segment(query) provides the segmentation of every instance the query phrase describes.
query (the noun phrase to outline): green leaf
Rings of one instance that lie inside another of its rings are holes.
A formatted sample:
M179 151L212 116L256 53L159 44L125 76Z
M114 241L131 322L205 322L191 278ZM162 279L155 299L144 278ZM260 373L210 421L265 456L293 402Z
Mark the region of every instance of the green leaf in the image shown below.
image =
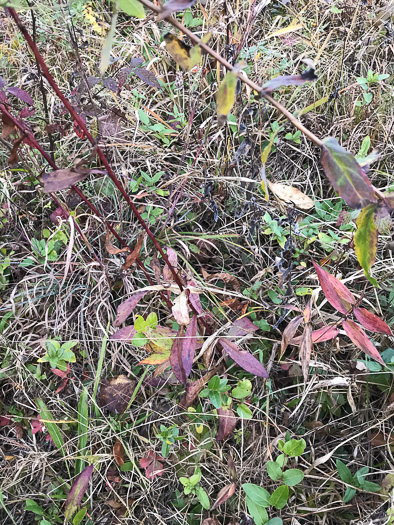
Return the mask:
M356 157L357 160L366 157L370 148L371 141L369 136L366 136L363 141L360 149Z
M287 485L280 485L274 492L271 496L269 501L270 505L274 506L275 508L279 510L283 508L286 504L289 496L289 490Z
M78 445L78 455L85 455L86 451L88 435L88 420L89 416L88 395L87 389L83 387L80 397L78 407L78 434L79 438ZM85 467L85 460L77 458L75 465L75 474L77 475L81 473Z
M287 469L283 474L283 482L288 486L294 486L301 482L304 478L304 474L301 470L297 469Z
M279 449L282 451L290 457L296 457L302 455L306 447L306 443L304 439L297 440L295 439L291 439L284 444L283 449Z
M238 399L242 399L251 395L252 383L248 380L244 379L246 380L239 381L238 386L233 389L231 394L234 398Z
M216 409L218 409L220 408L222 404L222 400L220 395L218 392L214 391L210 391L209 396L209 398L212 403Z
M362 484L362 488L367 491L374 492L378 492L381 490L381 486L379 484L372 482L368 481L364 481Z
M65 457L64 444L63 439L57 424L48 421L53 421L53 417L51 413L48 409L43 401L39 398L37 398L36 403L38 407L41 418L47 429L55 445L61 452Z
M187 486L189 483L189 479L185 477L180 477L179 480L180 481L182 485Z
M263 525L268 520L268 516L267 512L264 507L257 504L247 496L246 501L249 513L253 519L256 525Z
M133 337L132 342L133 345L138 347L146 345L148 343L148 339L143 334L139 333L138 333Z
M138 113L139 117L143 124L148 125L150 124L150 120L149 117L143 110L139 109L138 108Z
M237 413L241 418L246 419L251 419L252 417L252 413L248 406L247 405L242 403L237 406Z
M115 32L118 14L118 4L117 0L115 0L115 6L110 28L104 42L101 53L101 57L99 69L101 75L104 75L109 66L110 62L110 56L112 48L115 35Z
M25 509L28 511L32 512L37 515L41 515L40 516L44 515L44 509L37 503L34 500L30 499L26 499L25 505Z
M372 185L365 173L357 161L354 156L341 147L336 139L332 137L328 137L323 140L323 148L321 161L324 171L332 186L351 208L359 208L363 206L363 203L376 203L377 201Z
M356 489L349 487L348 487L345 492L343 499L344 502L346 503L350 501L351 501L356 494Z
M276 459L276 463L281 467L279 468L283 468L285 461L285 456L284 454L280 454Z
M214 391L216 391L219 389L220 385L220 380L219 376L213 376L208 383L208 388Z
M255 484L248 483L241 485L248 498L252 501L257 505L264 507L269 507L270 503L270 496L269 492L265 489Z
M376 258L378 235L377 228L375 224L377 205L372 204L362 209L362 210L356 221L357 226L357 230L354 236L355 252L360 266L364 269L364 273L373 284L378 285L377 281L370 276L369 271L371 267L374 263Z
M273 481L275 481L279 480L282 475L282 470L280 466L276 462L272 461L268 461L266 467L267 465L267 470L268 474Z
M198 500L199 500L204 509L209 510L210 506L210 501L207 493L202 487L198 486L195 487L195 488Z
M143 19L146 17L142 4L137 0L119 0L119 9L120 9L130 16L133 16L138 18Z
M228 115L235 101L237 80L237 74L231 71L228 71L225 76L216 95L217 107L218 121L219 125L225 124Z
M135 320L134 327L136 331L136 332L141 333L147 328L147 324L142 316L138 315L137 315Z
M353 475L352 475L350 470L349 469L340 459L336 460L336 465L338 472L339 476L341 480L350 485L354 485Z
M283 522L281 518L276 517L269 520L269 521L264 524L266 525L283 525Z
M79 525L82 521L84 518L87 511L87 508L85 507L81 509L80 509L74 517L73 520L73 525Z
M123 472L128 472L133 470L134 468L134 464L131 462L125 462L122 466L121 464L120 470Z
M151 312L147 317L145 323L146 326L150 328L156 329L157 328L158 320L157 315L155 312Z

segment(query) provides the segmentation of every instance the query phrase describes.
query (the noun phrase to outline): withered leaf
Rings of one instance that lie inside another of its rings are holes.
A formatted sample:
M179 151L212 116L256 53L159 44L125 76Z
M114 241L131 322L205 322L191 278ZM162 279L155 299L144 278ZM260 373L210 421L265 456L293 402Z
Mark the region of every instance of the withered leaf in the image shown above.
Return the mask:
M126 82L132 72L132 68L130 67L124 67L119 71L118 78L118 90L120 91L123 86Z
M183 337L182 339L183 331L183 327L181 327L178 333L173 342L171 350L170 358L170 362L172 370L176 378L186 387L187 379L185 371L182 360L182 353Z
M135 263L140 254L141 249L143 244L144 236L145 235L141 234L140 235L136 244L133 250L127 258L123 265L122 266L122 270L124 270L128 269L131 265Z
M136 382L123 375L118 376L107 379L103 379L100 385L100 390L98 396L98 403L100 407L117 414L123 413L126 409L134 391Z
M161 284L161 270L160 263L157 256L157 250L154 250L154 253L151 262L151 267L154 273L156 280L158 284Z
M160 85L154 74L150 71L144 68L137 68L132 72L146 84L157 89L160 88Z
M218 432L215 438L218 442L219 441L226 439L230 436L236 426L237 420L232 410L226 408L221 407L217 411L219 418L219 427Z
M298 315L291 320L284 330L282 336L281 346L280 359L285 352L287 347L294 336L297 330L303 319L303 315Z
M9 161L9 166L11 166L15 165L18 161L18 150L21 143L24 139L25 137L24 133L22 136L14 140L12 149L10 154Z
M203 274L204 278L207 282L209 282L213 280L221 280L225 282L227 284L231 284L234 290L240 293L241 293L241 287L239 282L237 278L227 272L219 272L221 273L216 273L211 275L207 274L208 273Z
M299 86L303 85L307 82L315 81L318 77L315 73L315 69L311 68L298 75L289 75L279 76L272 79L264 84L262 88L262 93L270 94L281 86L287 86L294 85Z
M6 114L2 113L2 126L3 124L1 136L2 138L6 138L10 135L15 131L15 125L11 119Z
M272 183L268 180L268 186L271 192L276 195L278 199L288 204L294 204L298 208L304 210L308 210L314 207L314 201L309 197L303 193L297 188L290 186L278 183Z
M69 187L87 178L91 172L91 169L87 168L81 168L77 169L73 168L64 169L58 170L42 175L41 179L44 185L43 192L50 193L60 191Z
M307 382L308 376L309 364L312 350L313 346L312 335L312 327L308 324L304 327L304 332L301 338L300 347L300 356L304 381Z
M133 339L137 332L136 331L133 325L129 325L122 328L116 332L112 335L110 337L111 340L126 342L130 342L131 343Z
M220 490L216 500L214 504L211 508L211 511L217 508L221 505L235 493L236 485L235 481L232 483L227 485Z
M126 252L131 252L131 250L129 247L119 248L114 247L111 242L111 233L109 229L107 227L106 236L106 240L105 247L108 252L113 255Z
M187 387L186 392L181 399L179 403L181 407L187 408L192 405L192 404L204 386L206 382L208 382L217 372L221 368L221 364L213 369L209 371L209 372L199 379L191 383Z
M161 20L165 18L171 14L171 13L184 10L191 7L195 4L197 0L169 0L169 1L165 3L159 16L160 21Z
M118 466L122 466L125 462L125 453L124 448L122 444L118 438L117 437L115 444L113 448L113 453L115 461L116 462Z
M176 272L178 263L177 260L177 252L171 248L170 247L166 247L166 252L167 258L169 262ZM172 281L173 280L173 276L172 272L167 264L166 263L163 269L163 276L164 280L168 281Z

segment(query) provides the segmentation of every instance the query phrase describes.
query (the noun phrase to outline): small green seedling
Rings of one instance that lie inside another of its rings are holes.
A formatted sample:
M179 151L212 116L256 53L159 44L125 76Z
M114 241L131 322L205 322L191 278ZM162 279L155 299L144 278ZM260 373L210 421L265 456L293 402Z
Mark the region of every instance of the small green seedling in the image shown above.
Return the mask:
M157 434L157 436L162 442L161 454L165 458L167 457L170 451L170 447L178 441L184 438L179 437L179 428L174 425L167 428L163 425L160 425L160 433Z
M269 476L273 481L282 483L271 494L262 487L251 483L243 484L242 487L246 494L246 501L249 513L252 517L257 525L282 525L283 521L279 518L269 519L268 513L266 509L273 507L278 510L282 509L286 505L290 495L289 487L293 487L302 482L304 474L301 470L293 468L287 469L285 468L290 458L298 457L303 454L306 444L305 439L291 439L289 435L286 441L280 440L278 443L278 448L281 453L275 460L267 462L267 472Z
M222 393L229 391L229 386L227 385L228 379L221 379L217 375L212 377L208 383L207 387L199 393L200 397L204 398L208 397L216 409L221 408L223 400L225 405L227 400L228 399L222 400Z
M294 133L287 133L284 138L287 140L292 141L297 144L301 144L301 138L300 140L301 135L301 131L298 130Z
M75 354L72 352L71 348L78 344L78 341L71 341L67 342L62 345L56 340L47 340L44 344L44 348L46 349L46 353L43 357L38 360L39 363L45 362L49 362L51 368L60 370L65 371L67 370L67 362L72 362L73 364L76 360Z
M363 101L356 101L356 105L358 107L370 104L373 98L373 93L368 90L372 84L377 83L388 78L391 75L387 74L383 74L373 73L370 69L367 73L367 77L361 77L357 78L357 81L361 86L363 90Z
M199 467L197 466L193 475L189 478L184 477L180 477L180 481L184 487L184 494L187 495L191 494L196 496L204 509L208 510L210 507L210 503L209 498L206 492L199 484L202 477L201 471Z
M345 493L342 500L346 503L353 499L357 492L357 488L371 492L379 492L381 489L380 485L373 482L367 481L365 478L369 471L369 467L361 467L353 476L350 470L341 460L337 460L336 465L340 479L348 485L353 485L347 487Z

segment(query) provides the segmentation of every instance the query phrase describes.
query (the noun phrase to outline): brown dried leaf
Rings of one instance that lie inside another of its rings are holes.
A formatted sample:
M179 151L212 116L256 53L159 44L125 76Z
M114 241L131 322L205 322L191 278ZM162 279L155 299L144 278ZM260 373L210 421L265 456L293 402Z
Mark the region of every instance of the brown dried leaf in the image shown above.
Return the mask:
M107 227L106 236L106 240L105 247L108 252L113 255L126 252L131 252L131 250L129 247L125 247L120 249L115 247L111 244L111 233L109 229Z
M279 360L283 356L290 342L293 338L299 326L303 320L303 315L298 315L292 319L286 327L282 334L281 349Z
M297 188L278 183L272 183L268 181L268 186L271 192L276 195L277 198L284 202L288 204L294 204L298 208L304 210L308 210L314 207L314 201L309 197L303 193Z
M223 281L227 284L231 284L234 290L240 293L241 293L241 287L239 282L237 278L227 272L219 272L221 273L217 273L210 275L205 273L204 278L205 280L209 282L213 280L219 280L219 279Z
M159 261L157 255L157 250L154 250L154 254L152 258L151 265L151 267L154 273L156 280L158 284L161 284L161 269Z
M70 168L66 169L58 170L42 175L41 180L44 185L43 192L50 193L63 190L87 178L91 172L91 169L87 168L73 169L75 168Z
M134 264L138 257L139 257L142 246L143 245L144 235L141 233L139 238L133 250L127 258L123 265L122 266L122 270L126 270L127 269L133 264Z
M186 408L192 405L192 404L204 386L206 382L208 382L217 372L221 368L221 364L210 371L199 379L189 384L184 395L181 399L179 403L181 407Z
M202 525L220 525L220 524L216 517L210 517L212 518L207 518L203 521Z
M13 146L10 154L9 161L9 166L11 166L15 165L18 161L18 150L21 143L24 140L25 136L24 133L22 136L18 138L13 142Z
M120 375L109 379L105 379L101 382L100 389L98 396L98 403L100 407L115 413L123 413L127 407L135 388L136 382L123 375Z
M15 130L15 126L13 122L8 116L3 113L2 114L2 124L3 126L1 136L3 138L8 138L8 136L12 134Z
M301 339L300 346L300 357L302 365L302 369L304 380L307 383L308 376L309 364L312 350L313 346L312 337L312 327L308 324L304 327L304 332Z
M117 437L115 444L113 448L113 453L115 461L119 467L122 466L125 462L125 451L123 446L119 439Z
M219 441L226 439L230 436L233 431L235 427L237 422L237 418L235 416L233 411L229 409L221 407L217 411L219 418L219 425L218 432L215 438L218 442Z
M235 481L232 483L222 488L219 492L216 500L214 504L211 508L211 511L217 508L221 505L235 493L236 485Z
M172 248L168 247L166 247L166 254L169 262L176 272L178 263L177 257L177 253ZM163 269L163 279L167 281L172 281L173 279L173 275L170 269L166 263Z

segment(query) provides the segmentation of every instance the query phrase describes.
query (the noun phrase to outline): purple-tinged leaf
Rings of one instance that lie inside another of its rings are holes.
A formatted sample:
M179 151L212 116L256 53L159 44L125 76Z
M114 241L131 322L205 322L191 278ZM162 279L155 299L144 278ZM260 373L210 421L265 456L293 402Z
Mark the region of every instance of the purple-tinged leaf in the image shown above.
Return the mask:
M7 91L21 100L31 106L33 106L34 102L30 95L23 90L17 87L6 87Z
M133 295L125 301L120 304L117 309L117 315L114 324L115 327L120 326L129 316L133 311L139 302L145 295L148 291L141 291Z
M125 67L120 70L118 76L118 90L122 90L121 89L126 82L130 75L132 71L132 68L130 67Z
M375 222L377 206L378 205L372 204L363 208L356 222L357 226L357 230L354 236L355 253L360 266L364 269L364 273L373 284L377 286L377 281L370 276L369 271L375 261L377 248L378 236L377 228Z
M197 0L170 0L165 3L159 16L160 21L161 20L169 16L172 12L182 11L193 6Z
M226 439L230 436L236 426L237 420L232 410L225 408L220 407L217 411L219 418L219 425L218 432L215 438L218 442L219 441Z
M134 74L138 77L146 84L157 89L160 88L160 85L154 74L150 71L144 68L138 68L133 70Z
M214 504L211 508L210 510L212 511L217 508L230 498L235 492L236 486L237 484L234 482L228 485L227 485L220 490L218 494L217 498Z
M0 89L0 101L1 103L5 103L7 100L6 92L5 91Z
M88 487L93 471L93 465L88 465L75 480L72 485L69 493L66 500L65 507L65 519L70 520L73 515L82 501L84 495Z
M262 93L270 94L281 86L289 86L293 85L298 86L304 85L305 83L314 81L318 78L313 68L312 68L305 71L298 75L292 75L278 76L267 82L262 86Z
M384 194L385 198L385 203L389 209L393 210L394 208L394 193L386 193Z
M352 341L355 345L372 358L384 366L386 365L383 360L378 351L368 337L366 333L362 330L360 326L353 321L348 320L342 322L343 327L347 335Z
M118 87L118 85L116 81L112 78L108 77L103 79L102 83L104 87L114 92L116 92Z
M91 174L92 170L88 168L66 168L68 169L58 170L42 175L41 179L44 186L43 189L44 192L49 193L60 191L69 187L87 178Z
M303 335L301 336L300 347L299 352L300 350L300 358L301 362L304 381L307 382L310 359L312 351L313 346L312 335L312 328L308 323L304 329Z
M284 330L282 334L281 348L280 357L281 358L285 352L290 342L293 338L299 326L303 320L303 315L298 315L291 320Z
M312 332L312 339L313 343L318 343L330 340L338 336L339 332L338 328L335 326L326 326ZM292 339L289 344L294 345L299 345L303 336L299 336Z
M50 219L55 225L59 225L59 218L62 220L67 220L68 216L66 212L63 208L59 207L55 209L55 211L50 214Z
M356 307L353 311L354 314L357 319L362 325L366 329L375 332L384 333L388 335L393 335L388 325L379 317L373 313L363 308Z
M87 80L87 83L90 89L92 87L95 85L100 82L100 77L94 76L88 76L86 80Z
M190 293L189 296L189 301L191 304L195 309L198 314L202 314L203 310L198 293ZM187 281L187 285L192 287L196 287L196 285L194 281Z
M6 84L4 79L0 76L0 88L1 90L4 86L5 87Z
M19 117L22 118L26 118L32 116L35 112L35 108L24 107L19 114Z
M130 67L133 68L139 67L139 66L143 64L144 60L138 57L134 57L136 58L132 58L129 64Z
M166 254L169 262L176 272L178 262L177 255L176 251L169 247L166 247ZM166 263L163 269L163 276L164 280L169 281L173 280L173 276L172 272L168 266Z
M269 378L269 377L267 372L263 365L250 353L248 351L242 350L234 343L223 338L219 338L219 342L226 353L240 366L245 370L259 377Z
M170 358L170 362L172 370L176 378L186 387L187 381L186 373L184 367L182 357L183 337L183 327L181 327L178 333L173 342L171 350Z
M337 140L332 137L328 137L323 140L321 161L324 171L332 186L351 208L357 208L363 207L368 204L377 202L374 190L369 179L353 155L340 146Z
M110 336L110 339L113 340L126 342L130 342L131 343L133 339L137 332L136 331L133 325L129 325L122 328Z
M256 331L260 328L254 324L248 317L244 317L236 320L231 327L227 334L231 339L235 337L242 337L248 334L254 333Z
M182 362L186 377L189 377L192 369L194 356L197 346L197 317L198 316L194 315L191 320L191 321L187 327L183 341L182 352Z
M355 298L348 288L336 278L313 261L312 261L318 276L319 282L324 295L328 301L335 309L344 314L347 314L351 309L351 305L354 305L356 302Z

